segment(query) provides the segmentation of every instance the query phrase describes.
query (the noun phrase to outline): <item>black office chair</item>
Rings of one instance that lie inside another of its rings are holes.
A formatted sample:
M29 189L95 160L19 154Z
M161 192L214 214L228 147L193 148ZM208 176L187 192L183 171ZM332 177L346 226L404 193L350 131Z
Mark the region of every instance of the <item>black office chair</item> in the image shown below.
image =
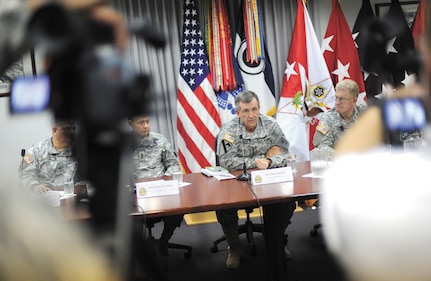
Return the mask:
M169 249L173 249L186 250L184 254L184 258L189 260L192 256L192 247L187 245L180 244L168 242L168 247ZM156 240L154 237L152 233L152 229L155 225L157 223L162 221L162 218L149 218L151 219L146 219L145 227L147 228L149 237L151 239L155 242Z
M309 235L312 237L317 237L319 234L319 229L323 228L322 227L322 224L320 223L313 225L312 229L310 230ZM313 208L317 208L319 207L319 203L318 199L315 203L314 201Z
M253 236L253 232L263 233L263 224L255 224L251 221L250 216L254 209L253 207L249 207L251 208L246 208L244 209L246 213L246 220L244 224L240 225L239 226L239 234L240 234L246 233L247 241L252 245L251 252L251 253L254 257L257 253L257 251ZM210 248L210 252L214 253L218 252L218 244L226 240L226 238L224 235L219 238L213 242L213 244Z
M311 237L317 237L319 233L319 231L318 231L322 226L322 225L320 222L319 224L315 224L312 229L311 229L309 233Z
M246 233L247 241L252 245L251 252L253 256L257 254L257 251L253 236L253 232L264 233L264 228L263 224L255 224L250 220L250 215L257 206L255 207L250 207L244 208L246 215L246 219L245 223L239 226L239 234ZM212 246L210 248L210 252L214 253L218 252L218 244L227 239L224 235L223 236L214 241ZM220 165L219 162L219 158L217 154L217 144L218 134L215 139L214 147L216 154L216 165Z

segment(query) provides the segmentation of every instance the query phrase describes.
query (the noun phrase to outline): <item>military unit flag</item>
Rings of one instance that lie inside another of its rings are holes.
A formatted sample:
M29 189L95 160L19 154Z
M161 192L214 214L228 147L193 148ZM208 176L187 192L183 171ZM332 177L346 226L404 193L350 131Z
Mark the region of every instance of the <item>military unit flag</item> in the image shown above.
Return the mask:
M307 10L303 0L297 0L298 8L289 51L286 63L286 67L278 106L276 119L280 125L290 145L290 150L297 155L297 161L305 161L309 160L309 150L312 149L312 141L319 114L334 106L335 100L333 85L326 65L320 49L316 35Z
M348 24L338 0L332 0L332 10L325 35L322 44L322 50L326 63L331 74L332 80L334 85L346 78L354 80L358 84L360 92L357 104L366 104L366 95L363 75L361 69L358 53Z

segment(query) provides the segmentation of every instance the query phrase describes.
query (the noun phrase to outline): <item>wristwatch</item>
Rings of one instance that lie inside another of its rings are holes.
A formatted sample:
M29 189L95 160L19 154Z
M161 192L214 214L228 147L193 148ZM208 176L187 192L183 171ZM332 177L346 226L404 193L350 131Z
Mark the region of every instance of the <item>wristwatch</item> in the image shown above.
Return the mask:
M273 161L269 158L265 158L268 160L269 160L269 164L267 168L269 168L271 166L272 162Z

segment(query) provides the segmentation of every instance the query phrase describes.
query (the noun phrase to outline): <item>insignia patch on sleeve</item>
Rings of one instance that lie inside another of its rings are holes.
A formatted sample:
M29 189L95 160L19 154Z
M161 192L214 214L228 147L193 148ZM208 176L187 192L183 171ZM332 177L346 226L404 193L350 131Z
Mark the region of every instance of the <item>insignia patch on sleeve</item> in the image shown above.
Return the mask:
M233 143L235 141L235 137L229 134L225 134L223 137L223 140L228 141L226 142Z
M321 134L326 135L327 135L327 134L329 130L329 128L322 123L320 121L318 125L316 128L316 130L318 130Z
M23 159L25 162L25 163L29 165L30 164L34 161L34 159L30 154L26 154L23 158Z

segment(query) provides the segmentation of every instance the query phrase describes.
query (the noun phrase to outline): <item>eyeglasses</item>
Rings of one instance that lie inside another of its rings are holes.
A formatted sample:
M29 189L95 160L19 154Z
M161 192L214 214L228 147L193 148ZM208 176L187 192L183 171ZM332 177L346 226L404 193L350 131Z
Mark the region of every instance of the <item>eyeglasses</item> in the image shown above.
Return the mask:
M337 97L336 95L335 100L341 102L342 103L348 100L356 98L354 97L349 98Z

